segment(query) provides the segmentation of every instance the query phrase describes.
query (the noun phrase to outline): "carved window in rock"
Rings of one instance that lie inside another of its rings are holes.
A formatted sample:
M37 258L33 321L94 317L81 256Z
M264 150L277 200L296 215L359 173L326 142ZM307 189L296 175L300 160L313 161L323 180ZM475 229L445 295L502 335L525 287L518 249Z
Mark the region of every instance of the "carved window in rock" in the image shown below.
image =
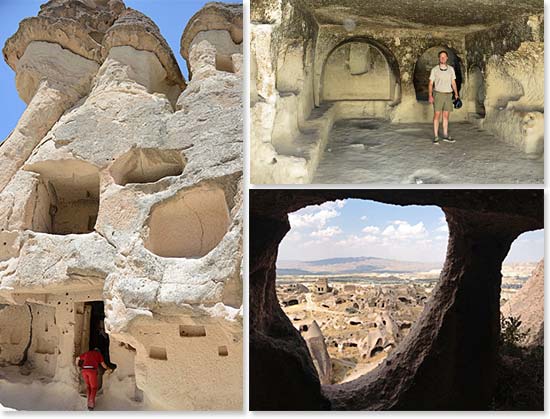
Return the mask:
M88 163L76 160L44 161L29 165L25 169L39 174L38 185L36 190L34 211L31 230L38 232L64 235L69 234L84 234L94 231L99 209L100 180L98 168Z
M111 175L116 183L123 186L130 184L153 183L170 176L178 176L182 174L186 162L180 151L176 150L167 150L147 148L135 148L124 154L115 160L110 169Z
M203 257L216 247L225 235L230 225L230 211L223 188L212 185L202 185L190 189L184 190L153 207L148 222L148 234L145 240L145 247L156 255L164 257L199 258Z

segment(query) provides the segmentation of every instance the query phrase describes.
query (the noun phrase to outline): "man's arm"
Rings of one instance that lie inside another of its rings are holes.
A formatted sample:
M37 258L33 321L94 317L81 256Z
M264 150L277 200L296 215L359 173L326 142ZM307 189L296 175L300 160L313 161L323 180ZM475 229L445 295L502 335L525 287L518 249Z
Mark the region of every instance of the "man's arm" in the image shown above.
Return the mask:
M433 95L433 80L430 80L429 83L428 87L429 97L429 103L433 103L434 100Z
M77 367L80 360L80 356L77 356L75 360L75 364Z
M104 369L110 372L111 370L112 372L112 369L108 367L106 363L102 361L101 364Z
M458 99L459 97L456 81L454 78L452 81L452 88L455 94L455 99Z

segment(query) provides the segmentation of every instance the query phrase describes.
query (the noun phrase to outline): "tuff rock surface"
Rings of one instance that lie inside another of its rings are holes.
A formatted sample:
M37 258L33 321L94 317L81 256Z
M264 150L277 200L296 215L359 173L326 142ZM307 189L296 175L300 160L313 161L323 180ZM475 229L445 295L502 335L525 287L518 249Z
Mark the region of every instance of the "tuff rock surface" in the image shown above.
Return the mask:
M156 25L148 17L116 0L53 0L46 3L36 17L25 19L3 49L5 60L16 73L17 90L29 105L12 133L0 146L0 304L0 313L11 312L9 316L0 315L0 364L22 364L52 380L71 384L79 381L73 358L88 349L83 342L86 307L92 301L104 302L105 329L110 338L111 359L121 365L107 384L117 385L139 409L242 409L242 107L242 75L208 65L225 47L208 42L210 13L224 7L231 10L235 28L217 28L232 35L243 18L241 5L207 6L192 18L188 62L198 76L185 83L173 54ZM236 69L243 56L230 51ZM38 348L47 341L47 351Z
M541 260L533 272L531 276L521 289L513 295L511 299L505 303L501 309L502 315L507 316L519 317L522 323L520 327L521 331L528 333L527 340L523 343L528 346L535 345L540 346L544 345L544 260Z
M543 3L529 0L510 2L502 0L465 1L451 0L401 1L397 2L349 0L259 0L251 3L250 99L251 109L251 183L267 184L315 183L315 173L321 159L330 159L333 150L326 146L334 123L348 120L374 118L400 123L431 123L434 109L428 102L428 80L431 68L438 64L438 51L445 50L455 71L463 107L452 112L452 121L466 121L487 131L499 139L516 146L518 166L510 171L522 169L520 160L540 158L543 151L543 110L539 103L544 91L543 62ZM341 170L349 173L358 168L354 156L361 152L350 148L347 164ZM333 183L348 183L335 171ZM411 165L409 171L431 168ZM366 183L358 175L355 183ZM376 148L364 151L376 155ZM482 173L476 183L485 182Z

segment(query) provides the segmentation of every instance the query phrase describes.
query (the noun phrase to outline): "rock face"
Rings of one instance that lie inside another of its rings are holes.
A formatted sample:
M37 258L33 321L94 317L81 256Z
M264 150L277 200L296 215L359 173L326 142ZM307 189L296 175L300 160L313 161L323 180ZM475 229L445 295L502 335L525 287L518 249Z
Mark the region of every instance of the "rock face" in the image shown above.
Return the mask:
M543 228L543 194L541 190L500 191L494 190L432 190L428 191L394 190L303 190L283 191L251 190L250 197L250 404L253 410L297 409L374 410L479 410L488 408L495 385L497 352L500 330L500 303L501 265L513 242L522 232ZM401 343L376 370L367 375L337 386L322 386L305 342L278 304L275 287L277 246L290 228L287 214L309 205L345 198L368 199L396 205L438 205L445 213L449 229L449 238L446 261L438 283L418 320Z
M191 23L186 27L181 39L181 55L187 59L194 45L206 40L216 49L215 66L220 70L234 72L240 72L240 63L242 63L243 45L243 22L242 5L216 2L212 2L207 4L191 19ZM188 60L188 67L191 75L194 71Z
M324 337L315 319L308 327L308 329L302 334L310 353L318 375L321 384L331 384L332 367L331 360L329 355L327 349Z
M197 37L210 28L198 18L208 20L212 5L193 16L188 61L197 75L186 84L170 48L151 19L115 0L53 0L43 5L38 16L24 20L3 48L6 61L16 72L17 90L29 105L12 133L0 147L0 364L25 364L35 375L74 385L79 381L73 357L87 350L93 330L89 318L102 317L110 342L111 362L122 365L105 385L133 400L136 409L242 409L242 399L242 80L240 74L208 67L201 57L224 53L222 46ZM236 69L243 56L230 50ZM242 15L242 7L227 5L235 16Z
M520 327L524 332L530 330L525 345L544 345L544 260L541 260L524 286L507 302L504 305L501 309L501 313L505 316L509 316L520 317L522 324Z
M529 1L506 2L501 0L479 2L450 0L403 1L396 5L379 0L366 2L357 0L265 0L251 2L251 183L311 183L334 122L362 118L380 118L394 122L420 123L431 122L433 115L427 93L429 71L436 65L439 50L446 50L457 75L457 84L465 106L453 112L452 121L470 121L495 134L502 140L517 145L518 149L536 156L542 153L542 117L539 96L543 94L543 4Z

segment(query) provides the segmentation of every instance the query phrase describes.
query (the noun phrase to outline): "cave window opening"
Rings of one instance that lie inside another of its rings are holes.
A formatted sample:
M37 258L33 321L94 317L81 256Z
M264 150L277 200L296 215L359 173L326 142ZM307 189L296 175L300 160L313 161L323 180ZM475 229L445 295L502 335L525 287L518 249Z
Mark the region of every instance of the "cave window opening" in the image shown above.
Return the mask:
M453 67L455 71L457 88L460 95L463 82L463 76L462 61L455 51L451 48L443 46L435 46L425 51L418 59L415 65L413 80L414 87L417 101L422 102L428 102L429 98L428 88L430 72L433 67L438 65L439 61L439 52L443 50L447 51L448 55L448 59L447 63Z
M328 201L322 204L303 208L289 215L291 229L280 243L277 264L276 289L281 308L306 342L322 383L341 384L354 377L362 370L371 371L389 355L409 333L410 329L397 327L405 323L413 324L424 309L423 298L428 298L437 281L444 260L447 240L447 223L441 208L433 206L411 206L401 207L360 199L349 199L344 202ZM361 211L374 212L377 222L366 223L355 214ZM416 259L404 254L411 249L415 249L414 254L422 260L408 271L407 264ZM426 254L438 256L434 261L421 259ZM372 265L392 260L391 266ZM318 237L318 244L311 244L311 237ZM287 304L292 299L299 302L294 305ZM339 366L346 364L345 373Z
M98 216L100 196L100 183L99 172L97 168L88 163L76 160L55 161L42 162L26 167L26 170L39 173L31 231L60 235L93 233Z
M151 210L146 231L145 248L158 256L196 259L205 256L219 244L229 229L231 220L230 215L230 207L224 189L216 185L201 185L183 191L155 205Z
M187 161L179 150L167 149L134 148L116 159L110 167L110 173L116 184L123 186L130 184L141 184L154 183L167 177L178 176L182 174Z

